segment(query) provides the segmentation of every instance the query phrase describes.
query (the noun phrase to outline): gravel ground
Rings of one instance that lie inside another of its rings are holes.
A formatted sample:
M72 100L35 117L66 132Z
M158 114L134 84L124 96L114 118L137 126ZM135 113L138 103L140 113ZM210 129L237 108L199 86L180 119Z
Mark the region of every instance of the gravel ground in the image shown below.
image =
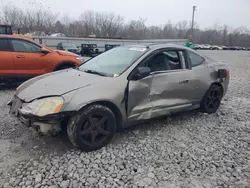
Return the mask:
M74 149L63 134L58 137L41 137L32 129L23 127L13 118L9 116L6 104L14 92L13 88L0 89L0 187L54 188L103 187L188 187L243 187L250 187L250 102L249 98L250 84L248 78L250 70L250 52L207 51L203 53L213 58L227 62L231 68L231 80L228 92L223 100L220 108L215 114L207 115L195 111L182 113L169 117L150 121L117 134L112 143L98 151L87 153Z

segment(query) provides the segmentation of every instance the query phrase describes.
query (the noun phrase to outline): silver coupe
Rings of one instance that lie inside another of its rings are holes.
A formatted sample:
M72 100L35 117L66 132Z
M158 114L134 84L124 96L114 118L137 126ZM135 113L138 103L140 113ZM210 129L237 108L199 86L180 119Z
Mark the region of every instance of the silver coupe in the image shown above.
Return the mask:
M196 51L186 47L169 44L152 44L148 45L139 45L116 47L93 58L76 68L67 69L36 77L25 82L17 88L16 93L13 98L9 103L10 107L10 113L19 117L22 123L35 128L42 134L55 134L65 129L72 144L84 151L90 151L99 149L109 143L118 129L128 127L133 121L144 120L186 110L198 109L202 112L207 113L214 113L219 108L221 100L227 91L229 82L229 70L224 63L218 62L200 54Z

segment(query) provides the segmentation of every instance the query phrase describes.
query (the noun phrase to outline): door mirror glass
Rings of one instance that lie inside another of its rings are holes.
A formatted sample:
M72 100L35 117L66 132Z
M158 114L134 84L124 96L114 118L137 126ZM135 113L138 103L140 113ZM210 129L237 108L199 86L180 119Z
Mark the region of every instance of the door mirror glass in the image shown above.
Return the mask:
M41 53L47 54L51 52L47 49L45 48L42 48L41 51Z
M131 76L131 80L137 80L141 79L150 75L151 71L151 69L147 67L138 67L134 74Z

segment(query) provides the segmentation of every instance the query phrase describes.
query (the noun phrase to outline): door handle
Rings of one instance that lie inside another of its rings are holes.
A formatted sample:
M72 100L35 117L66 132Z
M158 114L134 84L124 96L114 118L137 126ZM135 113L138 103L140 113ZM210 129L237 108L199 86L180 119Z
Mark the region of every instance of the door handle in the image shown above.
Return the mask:
M185 80L178 82L181 84L185 84L189 82L189 80Z
M25 58L25 56L19 55L15 57L19 58Z

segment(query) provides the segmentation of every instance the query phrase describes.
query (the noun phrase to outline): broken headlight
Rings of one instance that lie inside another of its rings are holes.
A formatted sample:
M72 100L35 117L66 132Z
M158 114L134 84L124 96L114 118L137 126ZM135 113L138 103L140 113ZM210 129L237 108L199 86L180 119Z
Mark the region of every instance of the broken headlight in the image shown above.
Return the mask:
M21 109L20 110L21 113L26 115L31 114L38 116L43 116L60 112L64 102L64 99L61 97L50 97L46 98L40 99L35 100L30 103L24 103Z

